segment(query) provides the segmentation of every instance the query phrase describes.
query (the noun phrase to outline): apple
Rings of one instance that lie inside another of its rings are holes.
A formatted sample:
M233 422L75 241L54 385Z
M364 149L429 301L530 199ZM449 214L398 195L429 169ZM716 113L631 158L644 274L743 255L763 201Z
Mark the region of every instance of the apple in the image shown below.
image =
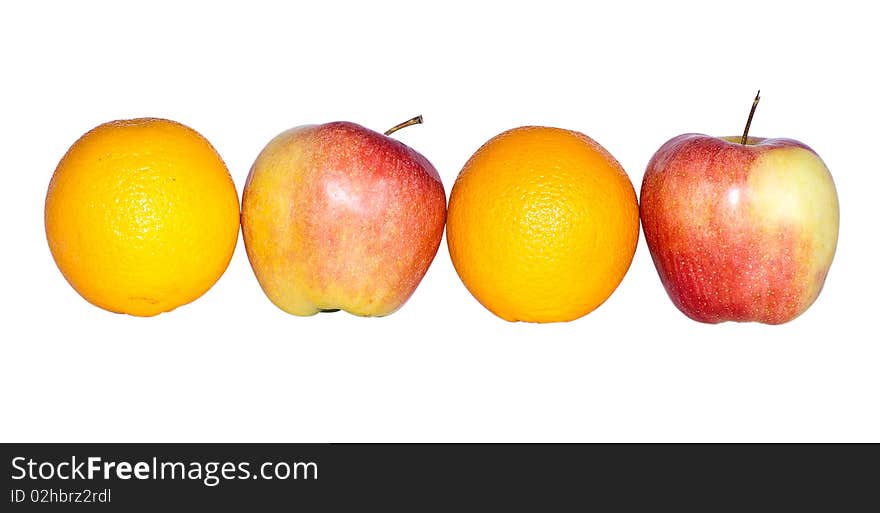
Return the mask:
M785 323L800 315L815 301L823 286L836 249L839 223L838 197L832 177L822 159L808 146L792 139L747 137L749 122L743 137L715 137L699 134L684 134L669 140L652 157L643 178L640 197L640 215L647 244L662 283L674 304L689 317L700 322L753 321L769 324Z
M248 258L263 291L274 304L290 314L306 316L319 312L342 310L361 316L384 316L397 310L414 292L436 255L445 225L446 211L445 191L437 171L425 157L388 135L399 128L421 122L420 116L392 128L383 135L348 121L300 126L281 133L267 144L252 166L244 188L242 203L242 231Z

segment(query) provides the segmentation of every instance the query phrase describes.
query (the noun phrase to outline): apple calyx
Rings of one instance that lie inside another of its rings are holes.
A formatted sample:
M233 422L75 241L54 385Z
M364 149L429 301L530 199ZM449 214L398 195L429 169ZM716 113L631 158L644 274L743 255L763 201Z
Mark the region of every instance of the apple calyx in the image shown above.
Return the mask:
M395 132L403 128L413 125L417 124L421 124L423 121L422 115L417 115L417 116L396 125L384 132L384 135L389 136Z
M747 145L748 139L748 134L752 120L758 104L760 100L760 90L758 90L755 98L752 105L744 130L741 141L741 145Z

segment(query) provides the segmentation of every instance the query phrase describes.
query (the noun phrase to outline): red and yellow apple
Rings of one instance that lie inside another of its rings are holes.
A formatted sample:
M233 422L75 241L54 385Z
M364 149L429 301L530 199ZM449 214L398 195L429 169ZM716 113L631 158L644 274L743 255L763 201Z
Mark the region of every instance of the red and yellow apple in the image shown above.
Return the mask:
M435 167L423 156L399 141L350 122L336 122L319 125L305 125L285 131L269 142L254 162L244 188L242 204L242 231L248 257L261 287L271 301L287 313L304 316L340 309L361 316L382 316L394 312L413 294L436 254L442 236L446 214L445 191Z
M671 139L658 150L648 164L641 188L640 213L647 244L661 280L670 298L681 311L694 320L709 323L728 321L754 321L770 324L786 323L803 313L816 299L822 288L836 249L839 221L838 197L831 175L820 157L806 145L791 139L748 138L744 145L740 137L719 138L698 134L685 134Z

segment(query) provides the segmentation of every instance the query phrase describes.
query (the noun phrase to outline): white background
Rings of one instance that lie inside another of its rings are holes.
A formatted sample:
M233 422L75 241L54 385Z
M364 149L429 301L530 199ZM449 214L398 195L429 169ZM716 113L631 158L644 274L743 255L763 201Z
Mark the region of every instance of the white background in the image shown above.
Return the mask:
M815 8L801 2L603 2L592 6L544 1L524 3L443 3L240 2L234 7L214 3L16 2L0 11L0 170L3 174L2 328L0 441L880 441L880 348L877 335L877 121L879 117L876 18L841 0ZM527 123L572 128L592 136L616 156L639 189L646 162L663 141L681 133L738 134L757 88L764 96L752 127L752 135L796 138L813 147L831 168L841 198L839 249L822 294L810 310L786 326L740 324L702 325L688 319L667 299L642 238L630 271L615 294L594 313L574 322L549 325L506 323L473 300L453 271L445 243L412 300L390 318L362 319L341 312L300 319L286 314L267 301L251 272L241 240L228 271L203 298L169 313L148 320L108 313L86 303L69 287L53 263L43 232L43 200L53 168L72 142L93 126L113 119L152 116L171 118L197 129L215 145L229 167L240 193L256 153L278 132L299 124L351 120L380 131L421 112L426 123L395 134L434 162L449 193L460 167L481 144L500 131Z

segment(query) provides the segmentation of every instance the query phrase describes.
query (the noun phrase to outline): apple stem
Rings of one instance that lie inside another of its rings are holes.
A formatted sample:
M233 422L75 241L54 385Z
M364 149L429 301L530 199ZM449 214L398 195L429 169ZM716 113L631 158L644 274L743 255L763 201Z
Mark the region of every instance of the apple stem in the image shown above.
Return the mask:
M403 122L396 125L384 132L384 135L388 136L401 129L409 126L417 124L421 124L423 121L422 115L418 115L408 120Z
M760 89L758 91L752 105L743 134L741 142L742 145L746 145L748 138L748 134L753 117L760 99Z

